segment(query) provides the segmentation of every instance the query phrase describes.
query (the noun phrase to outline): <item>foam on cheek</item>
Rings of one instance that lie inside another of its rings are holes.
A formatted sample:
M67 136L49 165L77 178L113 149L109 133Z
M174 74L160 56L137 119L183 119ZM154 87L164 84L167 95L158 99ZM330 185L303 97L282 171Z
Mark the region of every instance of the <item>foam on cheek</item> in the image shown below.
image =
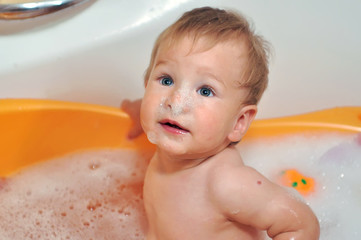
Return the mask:
M152 144L159 145L161 148L171 150L172 148L172 146L168 143L168 139L164 138L165 137L160 138L160 137L156 132L152 131L148 131L147 134L146 133L148 139Z
M150 143L151 142L153 144L157 144L157 138L158 140L157 135L156 133L152 131L148 131L147 133L147 137Z
M163 97L161 100L161 103L159 104L158 111L158 115L161 115L165 113L167 111L165 111L167 107L166 100L167 102L167 98Z

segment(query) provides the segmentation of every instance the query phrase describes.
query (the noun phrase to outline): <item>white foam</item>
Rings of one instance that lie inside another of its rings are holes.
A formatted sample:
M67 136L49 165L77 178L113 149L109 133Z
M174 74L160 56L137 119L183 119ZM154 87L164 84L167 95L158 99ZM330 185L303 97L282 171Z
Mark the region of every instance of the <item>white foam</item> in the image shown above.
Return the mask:
M182 114L189 112L193 106L194 99L193 101L192 96L192 92L188 90L184 87L176 91L176 95L175 99L172 104L172 115L176 117Z
M321 231L321 240L336 240L343 239L352 240L361 239L361 227L360 229L361 215L361 145L360 136L334 134L313 135L306 135L288 136L280 138L271 138L260 140L245 141L237 146L245 160L246 164L252 166L262 173L270 179L276 182L282 170L295 168L305 176L314 178L316 182L316 189L315 193L304 198L314 211L320 221Z
M168 96L168 98L162 98L159 107L159 113L170 113L172 117L177 117L183 114L185 114L192 110L194 107L194 102L192 91L190 91L188 86L186 86L179 89L174 92L174 95Z
M146 166L145 159L150 157L135 152L122 150L103 150L76 154L38 164L25 169L17 175L2 181L0 188L0 239L4 240L31 239L111 239L127 239L131 240L144 239L146 224L142 198L142 186Z
M151 142L153 144L157 144L157 137L156 133L152 131L148 131L147 133L147 137L150 143Z
M147 161L152 153L146 154L123 150L104 150L74 154L32 166L9 179L0 179L0 240L16 239L125 239L129 240L144 239L146 224L141 193L141 188ZM361 134L358 138L352 135L323 134L325 135L302 135L246 141L237 145L247 165L252 166L275 182L282 170L296 168L305 176L314 178L316 182L316 192L304 198L319 218L321 229L321 240L361 239L361 231L359 226L361 221Z

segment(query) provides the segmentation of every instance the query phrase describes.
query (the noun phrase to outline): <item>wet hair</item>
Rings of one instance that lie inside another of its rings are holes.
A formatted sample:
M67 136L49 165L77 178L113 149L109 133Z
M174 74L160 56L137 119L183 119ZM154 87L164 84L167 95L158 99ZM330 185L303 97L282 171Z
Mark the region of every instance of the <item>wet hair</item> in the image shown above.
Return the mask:
M248 96L243 104L257 104L266 88L268 84L268 63L270 50L269 43L260 36L256 34L245 17L237 13L216 8L206 7L202 7L186 12L174 23L167 28L160 34L155 43L153 49L150 62L145 74L144 80L146 84L150 76L154 63L156 57L159 51L160 47L167 49L173 46L185 37L190 37L195 45L200 38L206 38L205 50L209 49L219 43L234 40L240 44L246 44L248 51L248 60L246 66L240 66L241 76L238 82L240 87L249 89Z

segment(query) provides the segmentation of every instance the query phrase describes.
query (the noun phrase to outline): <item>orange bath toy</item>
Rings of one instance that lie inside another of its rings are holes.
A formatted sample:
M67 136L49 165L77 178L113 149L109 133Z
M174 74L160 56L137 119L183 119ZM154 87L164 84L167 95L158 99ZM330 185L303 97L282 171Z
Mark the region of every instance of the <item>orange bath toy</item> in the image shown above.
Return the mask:
M280 183L285 186L294 188L295 189L301 194L304 196L308 195L314 192L315 188L315 182L313 178L307 177L306 177L299 172L295 169L290 169L282 171L281 176Z

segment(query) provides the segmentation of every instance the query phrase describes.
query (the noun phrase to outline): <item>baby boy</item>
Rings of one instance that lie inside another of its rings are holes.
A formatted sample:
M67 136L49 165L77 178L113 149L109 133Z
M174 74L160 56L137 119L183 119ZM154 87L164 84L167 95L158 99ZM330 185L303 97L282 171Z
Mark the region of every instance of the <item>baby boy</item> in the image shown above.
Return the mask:
M239 152L234 145L242 139L254 118L257 111L257 105L267 85L268 77L268 64L267 43L252 31L246 19L238 14L214 8L204 7L187 12L177 21L163 32L156 41L145 77L145 94L143 100L136 103L123 103L126 112L129 106L140 105L140 123L149 140L156 145L156 151L149 164L144 182L144 202L149 225L147 240L197 240L264 239L263 230L270 238L278 240L314 240L319 238L319 225L317 219L309 207L279 186L271 182L254 169L244 165Z

